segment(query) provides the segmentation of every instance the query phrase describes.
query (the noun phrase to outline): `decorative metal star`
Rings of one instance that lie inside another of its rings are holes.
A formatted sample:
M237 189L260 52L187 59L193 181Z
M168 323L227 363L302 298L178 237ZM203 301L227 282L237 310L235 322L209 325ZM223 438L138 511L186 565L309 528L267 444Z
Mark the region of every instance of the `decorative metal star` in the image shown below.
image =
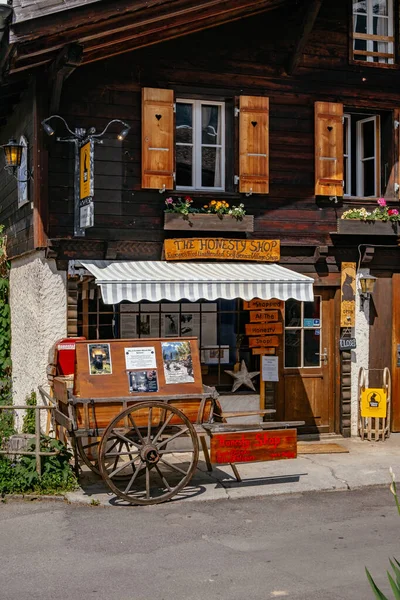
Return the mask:
M235 392L240 386L245 385L251 389L255 391L255 388L251 379L258 375L261 372L248 372L247 367L243 359L241 362L241 367L240 371L236 372L227 370L224 371L232 376L235 380L231 391Z

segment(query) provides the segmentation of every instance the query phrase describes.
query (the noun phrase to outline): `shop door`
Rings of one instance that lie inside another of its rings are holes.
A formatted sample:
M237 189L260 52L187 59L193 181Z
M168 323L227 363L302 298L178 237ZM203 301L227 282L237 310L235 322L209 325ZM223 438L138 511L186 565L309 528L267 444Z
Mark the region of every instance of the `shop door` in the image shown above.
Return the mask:
M315 289L315 302L301 302L290 300L286 302L284 338L282 363L283 367L281 391L284 398L283 414L285 420L305 421L304 432L315 432L326 433L335 431L335 344L335 289Z

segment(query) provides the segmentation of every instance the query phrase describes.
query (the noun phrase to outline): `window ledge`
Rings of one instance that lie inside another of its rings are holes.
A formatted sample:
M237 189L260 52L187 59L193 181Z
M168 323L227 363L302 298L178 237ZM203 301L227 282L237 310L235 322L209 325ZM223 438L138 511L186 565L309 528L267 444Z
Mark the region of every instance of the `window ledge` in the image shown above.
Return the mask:
M381 197L382 196L374 197L369 197L347 196L343 196L343 203L353 202L358 203L376 203ZM394 202L398 203L399 199L395 197L385 197L386 202Z

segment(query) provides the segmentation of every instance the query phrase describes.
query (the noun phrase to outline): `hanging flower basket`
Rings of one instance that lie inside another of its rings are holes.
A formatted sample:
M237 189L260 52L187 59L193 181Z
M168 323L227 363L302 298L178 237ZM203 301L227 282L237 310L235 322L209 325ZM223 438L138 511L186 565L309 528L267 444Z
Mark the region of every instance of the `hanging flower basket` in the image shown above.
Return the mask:
M244 205L234 206L231 207L225 200L212 200L209 204L205 204L202 208L194 208L192 205L193 200L188 195L184 199L180 198L174 200L173 198L167 198L165 202L166 206L164 224L164 230L207 231L229 231L254 232L254 217L245 213Z
M249 215L243 216L240 220L228 215L204 214L202 213L183 215L175 213L165 213L164 230L206 231L227 231L250 232L254 232L254 217Z
M338 219L337 226L337 233L341 234L362 235L398 235L398 222L386 221L364 221L352 219Z
M388 208L385 198L379 198L377 201L378 206L371 212L367 211L364 207L350 209L344 212L340 220L338 218L337 229L337 233L341 234L362 235L397 235L400 221L400 214L398 208Z

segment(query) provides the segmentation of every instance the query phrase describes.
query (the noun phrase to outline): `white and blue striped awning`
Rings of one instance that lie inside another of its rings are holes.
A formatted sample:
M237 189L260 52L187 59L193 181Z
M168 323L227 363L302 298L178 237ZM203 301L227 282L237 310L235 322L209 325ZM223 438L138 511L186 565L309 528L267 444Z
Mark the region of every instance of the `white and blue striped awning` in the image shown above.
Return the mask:
M265 300L274 299L286 300L293 298L302 301L313 301L313 279L272 263L246 263L242 262L198 263L151 261L80 261L80 264L96 277L96 282L101 288L104 304L115 304L125 300L135 302L145 300L157 302L161 300L178 301L184 299L195 301L200 299L213 300L218 298L231 299L240 298L247 301L257 298Z

